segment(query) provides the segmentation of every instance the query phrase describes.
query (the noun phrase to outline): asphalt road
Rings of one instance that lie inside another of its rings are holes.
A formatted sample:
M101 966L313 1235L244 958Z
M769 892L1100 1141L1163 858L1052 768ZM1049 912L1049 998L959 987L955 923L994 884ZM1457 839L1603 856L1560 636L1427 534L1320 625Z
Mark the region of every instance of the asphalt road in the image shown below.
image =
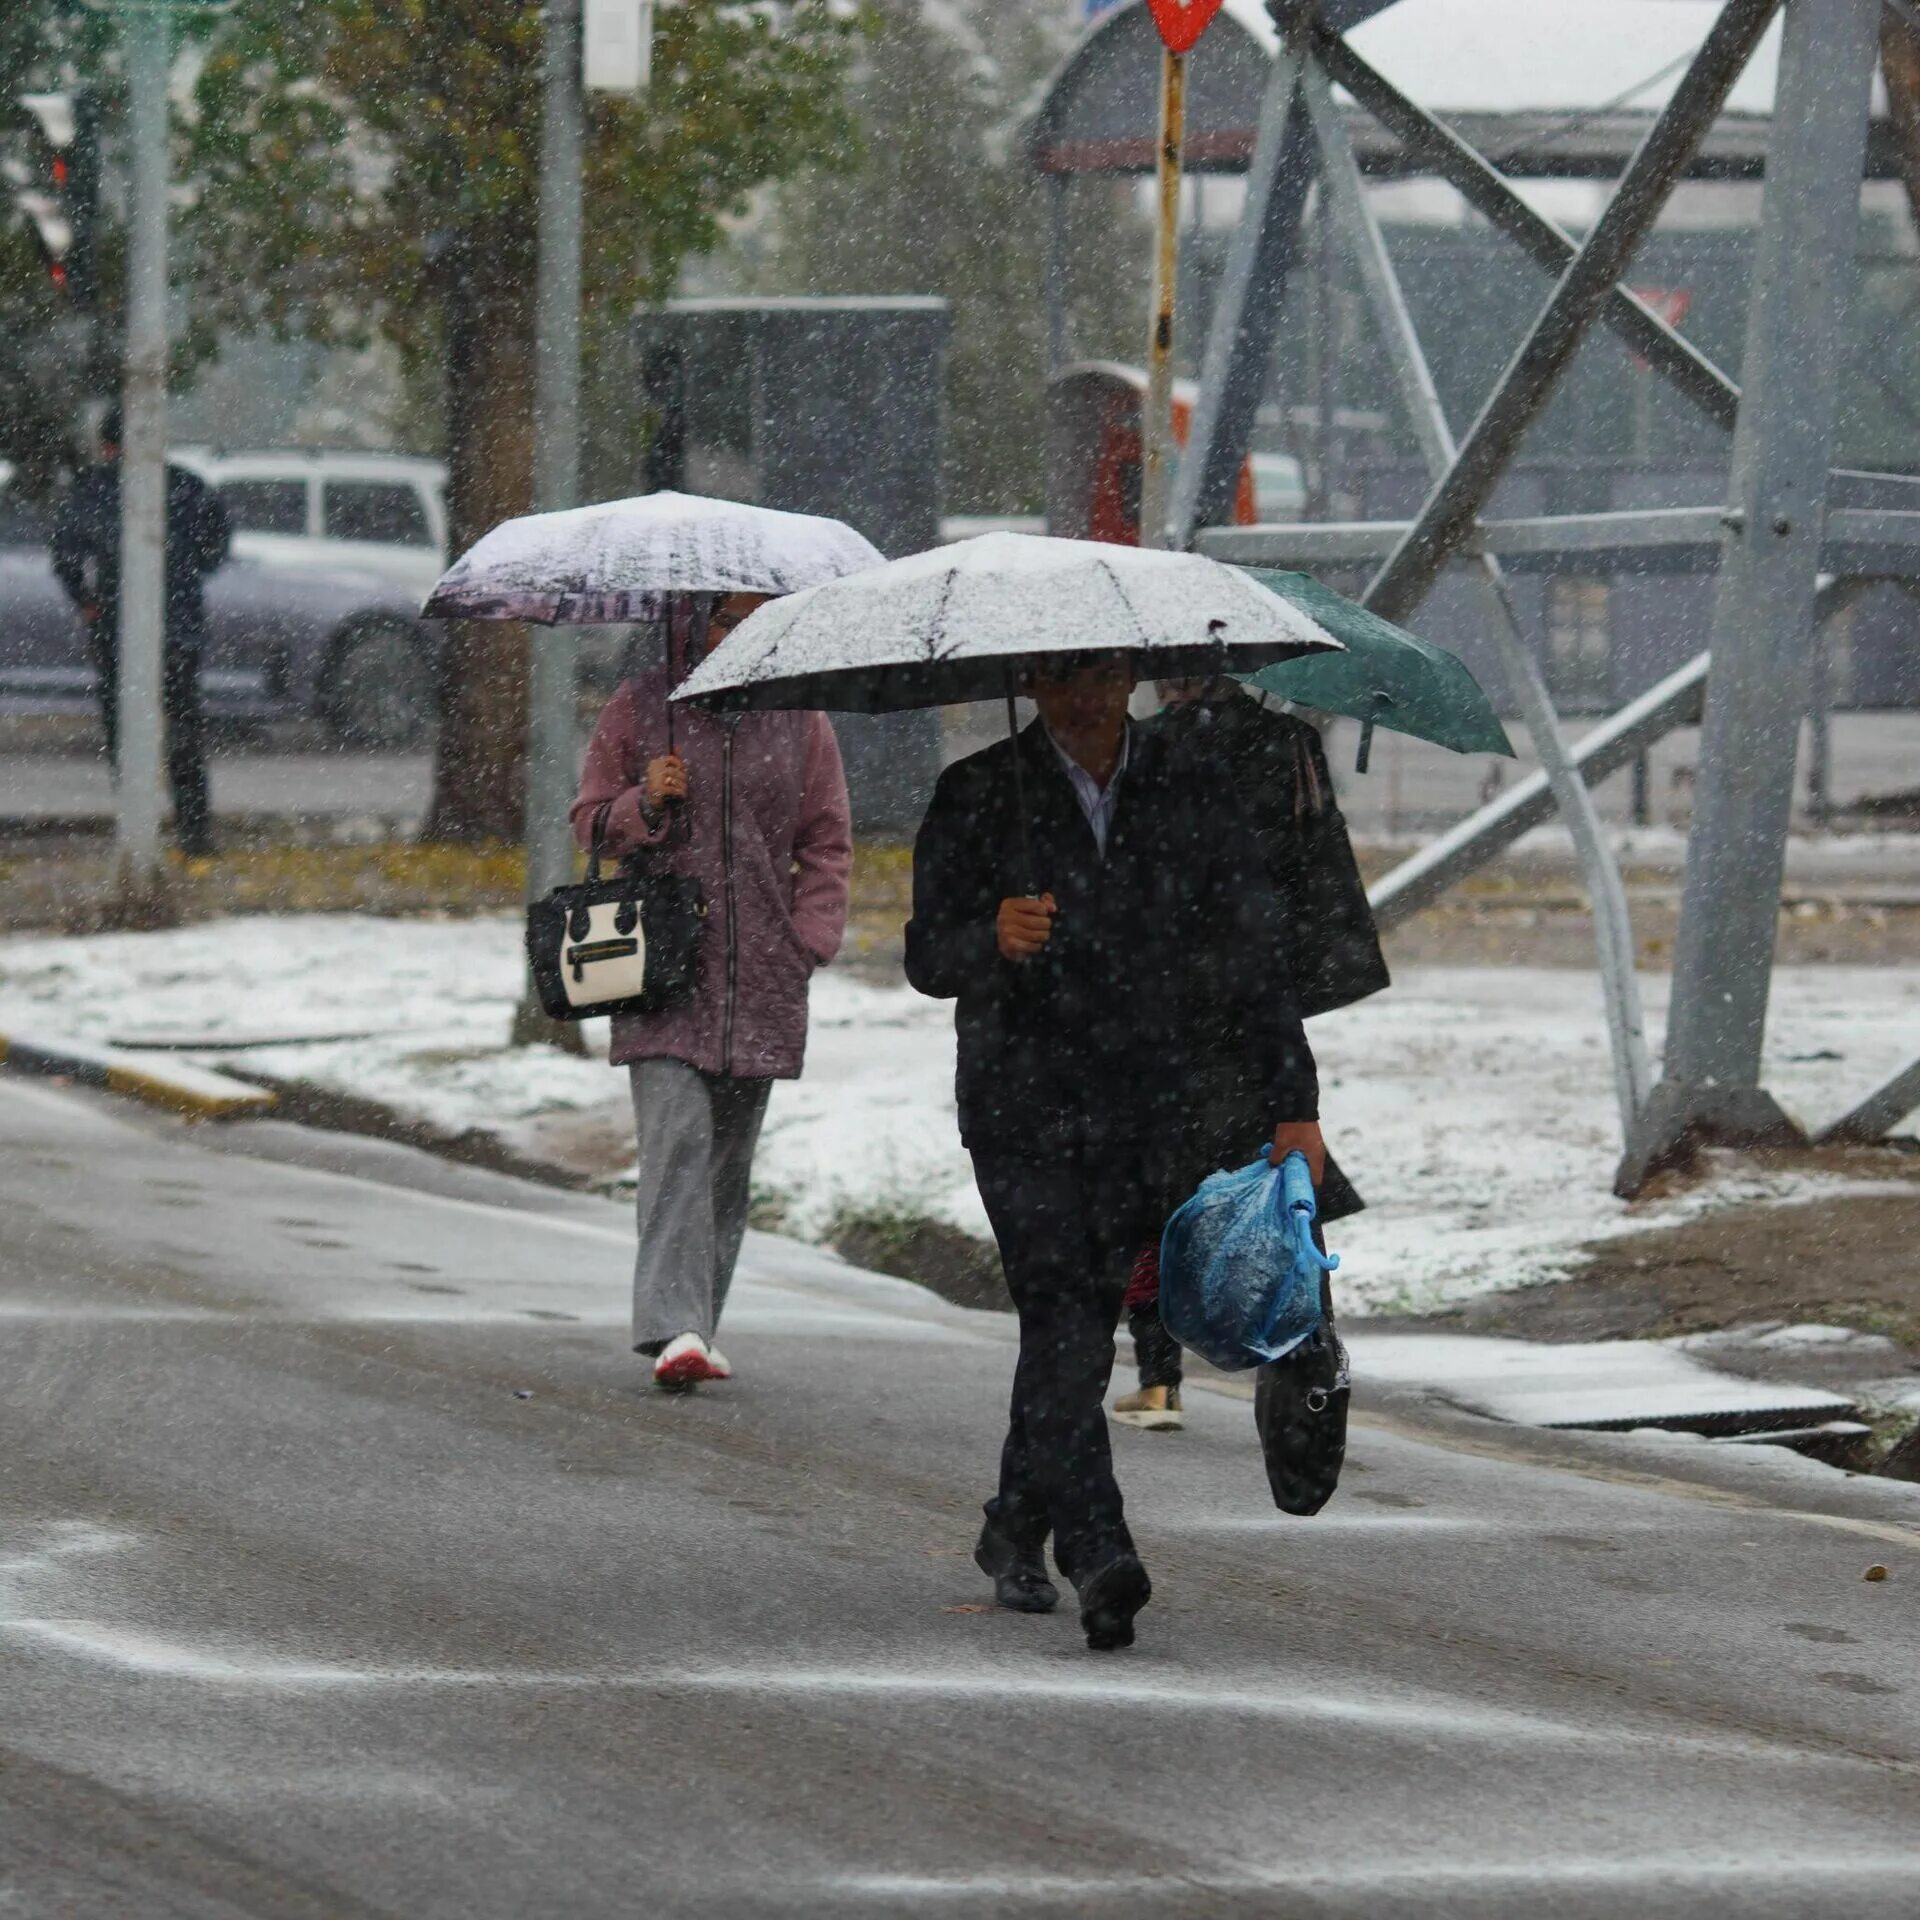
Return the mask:
M1133 1652L1090 1656L1071 1618L992 1612L967 1555L1009 1373L1006 1326L778 1241L754 1239L726 1334L736 1385L685 1401L651 1397L623 1345L625 1222L604 1204L429 1166L420 1192L348 1172L415 1166L399 1152L339 1146L324 1169L290 1128L194 1130L14 1080L0 1089L0 1915L389 1917L677 1914L1718 1916L1912 1915L1920 1863L1920 1506L1912 1490L1674 1443L1557 1439L1371 1399L1339 1500L1316 1521L1288 1521L1267 1504L1244 1400L1201 1391L1185 1436L1121 1435L1122 1478L1158 1589Z

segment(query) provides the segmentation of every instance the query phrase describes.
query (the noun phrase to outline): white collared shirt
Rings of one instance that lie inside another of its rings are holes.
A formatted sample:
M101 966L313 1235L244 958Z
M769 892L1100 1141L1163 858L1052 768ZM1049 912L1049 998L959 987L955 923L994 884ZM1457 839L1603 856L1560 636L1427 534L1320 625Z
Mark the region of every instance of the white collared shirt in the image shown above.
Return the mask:
M1100 856L1104 860L1120 783L1130 756L1131 728L1129 724L1124 730L1121 753L1112 776L1103 790L1093 776L1068 754L1048 728L1045 734L1060 761L1095 839Z

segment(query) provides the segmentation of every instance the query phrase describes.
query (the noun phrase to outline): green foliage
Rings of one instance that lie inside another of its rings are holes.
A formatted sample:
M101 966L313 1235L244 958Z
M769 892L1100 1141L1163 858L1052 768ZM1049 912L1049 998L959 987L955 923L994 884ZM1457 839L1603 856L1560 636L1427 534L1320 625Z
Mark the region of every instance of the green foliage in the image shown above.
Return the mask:
M343 342L382 333L411 357L435 352L448 277L473 278L528 313L534 286L540 102L540 8L530 0L244 0L215 30L196 91L193 168L200 190L190 225L200 309ZM588 312L624 316L635 300L669 288L686 253L713 245L721 221L755 187L845 136L836 86L852 27L827 0L785 0L753 6L685 0L659 10L652 90L643 100L590 96L585 265Z

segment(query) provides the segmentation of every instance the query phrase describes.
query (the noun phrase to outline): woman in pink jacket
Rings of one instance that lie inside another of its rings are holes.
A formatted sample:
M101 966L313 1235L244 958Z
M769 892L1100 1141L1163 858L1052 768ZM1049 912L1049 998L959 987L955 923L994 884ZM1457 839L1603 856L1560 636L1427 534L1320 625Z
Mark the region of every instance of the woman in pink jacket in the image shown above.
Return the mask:
M593 735L571 821L583 846L606 805L605 850L616 858L656 848L652 857L698 880L705 906L694 997L665 1012L615 1018L610 1059L630 1070L638 1145L638 1231L633 1318L634 1350L654 1358L654 1381L673 1391L731 1377L729 1364L712 1342L745 1231L752 1160L772 1080L799 1076L804 1055L809 977L836 954L844 931L852 853L848 796L836 738L823 713L776 712L717 715L677 707L670 742L667 694L693 660L629 679L607 704ZM719 601L705 643L716 644L764 598L740 593ZM670 623L669 660L691 628L678 616Z

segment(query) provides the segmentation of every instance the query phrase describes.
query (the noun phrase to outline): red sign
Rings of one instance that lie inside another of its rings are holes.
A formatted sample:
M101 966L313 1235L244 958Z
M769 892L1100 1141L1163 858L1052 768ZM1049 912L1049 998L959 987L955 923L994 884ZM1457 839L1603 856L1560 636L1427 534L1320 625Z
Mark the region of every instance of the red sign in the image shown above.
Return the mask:
M1149 10L1165 45L1175 54L1184 54L1195 46L1222 6L1224 0L1148 0Z

